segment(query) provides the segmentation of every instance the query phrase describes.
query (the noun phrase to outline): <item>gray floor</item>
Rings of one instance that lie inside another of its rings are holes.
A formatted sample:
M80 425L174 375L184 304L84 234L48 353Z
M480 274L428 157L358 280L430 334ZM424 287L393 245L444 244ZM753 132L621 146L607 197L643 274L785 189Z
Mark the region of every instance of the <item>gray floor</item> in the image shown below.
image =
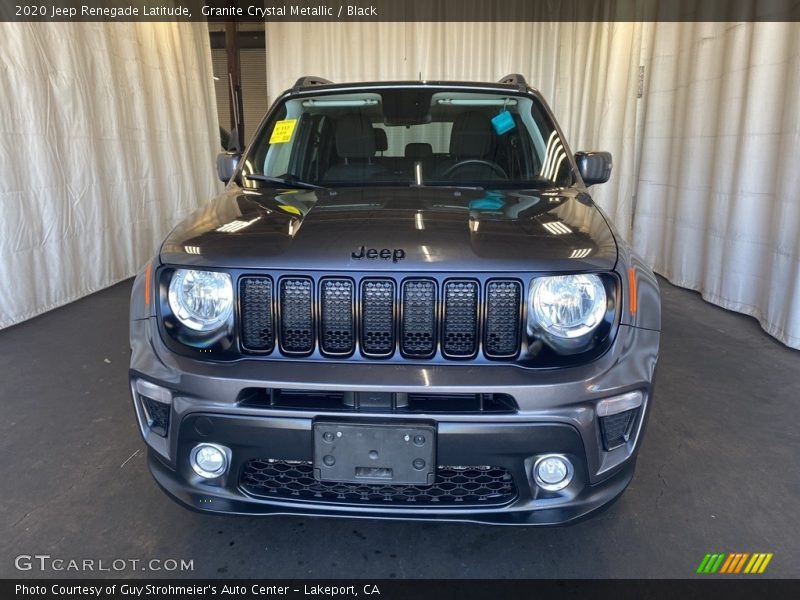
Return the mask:
M204 516L180 508L159 491L148 474L127 391L127 282L0 333L0 405L4 413L0 423L0 577L43 575L16 571L13 558L21 554L45 554L64 559L193 559L195 577L281 577L684 577L691 576L705 552L775 552L768 575L800 577L800 441L797 418L800 401L800 352L789 350L765 335L754 320L707 305L697 294L663 283L664 323L657 395L633 484L616 504L595 518L569 528L521 529L469 525L288 518L257 519ZM71 571L44 575L79 576ZM136 576L138 572L124 571L117 575Z

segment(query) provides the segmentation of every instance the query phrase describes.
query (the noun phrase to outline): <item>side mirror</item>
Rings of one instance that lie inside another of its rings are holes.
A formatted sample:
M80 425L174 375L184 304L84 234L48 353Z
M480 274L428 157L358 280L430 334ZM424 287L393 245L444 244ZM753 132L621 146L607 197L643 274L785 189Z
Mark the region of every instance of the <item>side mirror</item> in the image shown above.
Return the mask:
M580 174L586 186L596 184L604 183L609 180L612 168L612 155L608 152L591 152L584 151L576 153L575 158Z
M224 183L228 183L236 170L236 169L241 158L240 154L236 152L224 152L217 155L217 171L219 179Z

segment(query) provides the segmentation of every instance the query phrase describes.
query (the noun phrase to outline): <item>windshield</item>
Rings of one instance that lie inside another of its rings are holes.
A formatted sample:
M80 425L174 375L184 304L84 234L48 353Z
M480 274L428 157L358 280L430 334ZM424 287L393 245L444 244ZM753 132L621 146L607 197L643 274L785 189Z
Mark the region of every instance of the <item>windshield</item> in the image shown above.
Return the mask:
M573 184L573 173L563 145L550 119L534 97L509 93L464 91L460 89L405 88L331 93L291 98L283 102L274 115L259 132L243 162L242 174L245 185L278 184L335 187L345 186L424 185L495 187L560 187Z

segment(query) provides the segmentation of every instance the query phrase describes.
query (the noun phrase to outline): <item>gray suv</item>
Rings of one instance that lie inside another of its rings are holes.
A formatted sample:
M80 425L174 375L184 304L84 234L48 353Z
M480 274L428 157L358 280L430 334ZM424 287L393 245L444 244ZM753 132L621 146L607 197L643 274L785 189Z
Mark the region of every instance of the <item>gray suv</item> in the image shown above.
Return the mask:
M137 277L132 289L130 390L154 478L169 495L187 507L215 513L286 514L469 521L510 524L556 524L577 520L615 499L630 482L652 396L660 333L660 298L656 279L594 203L586 187L609 180L612 156L603 152L571 152L544 99L517 74L495 83L399 82L340 84L305 76L275 102L246 152L221 154L216 165L227 190L176 227Z

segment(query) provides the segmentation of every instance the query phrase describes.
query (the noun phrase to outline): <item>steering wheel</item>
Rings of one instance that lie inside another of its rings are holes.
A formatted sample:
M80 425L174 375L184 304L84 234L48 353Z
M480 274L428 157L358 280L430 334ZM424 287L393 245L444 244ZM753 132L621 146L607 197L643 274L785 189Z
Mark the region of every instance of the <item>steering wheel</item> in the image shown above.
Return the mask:
M496 174L504 179L508 179L508 176L504 169L499 165L490 161L479 159L465 159L457 162L447 169L442 175L443 178L447 178L451 177L453 173L462 168L472 165L482 165L488 167Z

